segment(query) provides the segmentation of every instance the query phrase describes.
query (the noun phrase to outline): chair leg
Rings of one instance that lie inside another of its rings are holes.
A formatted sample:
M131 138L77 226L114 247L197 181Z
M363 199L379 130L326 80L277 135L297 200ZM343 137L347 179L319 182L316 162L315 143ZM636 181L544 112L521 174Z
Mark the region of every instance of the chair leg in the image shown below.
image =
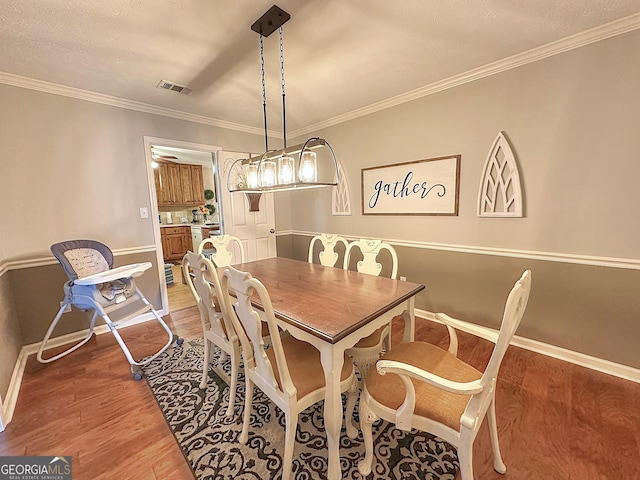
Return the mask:
M491 401L491 402L487 413L492 447L494 460L494 468L498 473L503 474L506 472L506 466L503 461L501 456L498 438L497 426L495 408L495 396Z
M472 432L461 426L460 439L460 443L457 447L458 453L458 458L460 466L460 476L461 480L473 480L473 457L472 453L473 445L473 439Z
M226 414L227 417L231 417L234 412L234 404L236 393L237 385L237 381L239 366L240 351L237 345L232 345L233 350L234 348L234 353L231 357L231 375L230 384L229 403Z
M205 338L204 351L204 356L203 370L202 379L199 387L202 389L206 388L210 358L211 346L211 342Z
M361 475L366 476L371 473L374 459L372 425L378 418L376 414L371 410L361 397L360 410L360 423L363 435L365 446L365 457L358 464L358 469Z
M93 331L98 312L94 311L87 336L82 340L72 347L54 356L47 359L43 358L43 354L46 348L50 338L56 326L67 306L71 304L65 297L65 300L62 304L56 316L50 325L37 353L37 360L41 363L50 363L76 350L88 342L93 335Z
M293 452L294 450L295 436L298 420L298 414L291 411L285 413L285 441L283 459L283 467L282 480L289 480L291 476L292 470Z
M253 387L253 382L247 375L246 380L245 403L245 407L243 421L243 426L242 431L239 438L239 442L245 444L248 439L248 432L250 420L251 411L252 407Z
M352 439L356 438L358 434L358 429L353 419L353 414L358 396L359 388L359 383L354 379L350 389L348 391L348 396L345 411L345 424L347 436Z

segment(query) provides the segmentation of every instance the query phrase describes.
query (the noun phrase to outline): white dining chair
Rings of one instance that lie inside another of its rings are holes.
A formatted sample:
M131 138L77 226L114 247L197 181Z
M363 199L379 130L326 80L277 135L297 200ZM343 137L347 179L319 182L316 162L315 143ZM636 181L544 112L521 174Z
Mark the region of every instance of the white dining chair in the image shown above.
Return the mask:
M334 234L327 234L323 233L315 236L310 241L308 257L308 263L313 263L314 260L316 244L319 242L322 248L318 254L318 259L321 265L326 266L333 267L338 263L339 257L339 253L335 250L337 246L341 244L343 246L345 253L349 243L344 238Z
M220 366L225 358L225 353L230 356L231 364L231 372L228 376L220 367L214 371L230 386L229 404L226 412L226 416L231 416L233 412L240 358L240 345L238 337L226 309L226 305L220 301L217 309L213 299L219 298L220 290L220 283L216 268L212 262L201 254L192 252L188 252L183 258L182 267L183 276L195 300L200 316L203 332L204 342L204 361L202 379L199 388L206 388L209 367L214 345L220 348L223 354L220 359Z
M505 473L506 468L500 453L496 420L495 401L496 383L501 362L525 311L531 289L531 273L528 269L515 284L507 299L501 326L492 355L483 373L457 358L458 341L451 316L439 313L435 316L446 325L450 336L449 350L444 350L432 344L419 341L403 343L386 353L369 372L360 399L360 417L366 452L364 459L359 462L358 469L364 477L371 472L374 455L372 424L380 418L392 423L399 429L407 431L415 429L431 433L457 447L460 470L462 480L473 480L472 456L473 442L484 419L487 414L493 455L494 469L499 473Z
M231 235L216 235L205 239L197 246L197 252L203 254L214 262L217 267L225 267L233 264L244 263L245 259L245 254L242 242L238 237Z
M247 442L252 407L253 387L255 383L285 414L285 435L282 480L289 480L292 472L293 451L299 413L325 398L325 378L318 350L308 343L297 339L290 335L283 338L278 327L269 294L263 284L248 273L240 271L230 266L222 273L221 283L223 297L239 337L242 348L246 384L243 426L239 441L243 443ZM349 402L356 403L356 384L353 365L345 355L340 381L340 392L349 391ZM267 322L272 344L266 348L261 335L261 317ZM259 312L253 307L252 300L257 298L263 307L263 311ZM234 292L235 298L230 295L230 291Z
M344 269L348 269L350 265L352 256L355 251L359 251L363 258L356 263L356 270L361 273L379 276L383 270L382 264L377 261L380 253L386 251L390 254L391 262L389 277L393 279L397 279L398 263L397 254L391 245L380 240L366 239L360 239L349 244L346 250L343 265ZM383 348L390 349L390 325L384 325L367 337L363 338L353 347L347 350L347 354L352 357L363 379L371 366L377 361Z

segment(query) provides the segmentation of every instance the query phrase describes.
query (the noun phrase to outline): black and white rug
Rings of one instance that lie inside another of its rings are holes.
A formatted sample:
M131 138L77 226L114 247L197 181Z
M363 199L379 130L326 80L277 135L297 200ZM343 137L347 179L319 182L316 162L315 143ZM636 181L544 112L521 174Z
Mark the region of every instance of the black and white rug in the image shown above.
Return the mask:
M223 479L280 479L284 441L284 414L257 388L255 388L248 444L240 444L238 440L242 427L244 379L241 375L235 402L235 414L231 417L225 416L230 390L226 383L210 370L210 377L206 389L200 390L203 355L203 338L172 347L145 368L146 378L165 417L198 480ZM427 434L402 432L383 420L374 424L374 442L376 457L373 473L367 478L384 479L454 480L458 465L455 448L443 441ZM318 480L326 478L327 460L326 439L322 417L323 406L321 402L300 413L292 468L294 480ZM357 469L357 463L364 455L364 445L361 434L354 441L348 438L343 427L340 444L343 478L362 478ZM211 365L217 367L217 354ZM229 361L222 367L229 371Z

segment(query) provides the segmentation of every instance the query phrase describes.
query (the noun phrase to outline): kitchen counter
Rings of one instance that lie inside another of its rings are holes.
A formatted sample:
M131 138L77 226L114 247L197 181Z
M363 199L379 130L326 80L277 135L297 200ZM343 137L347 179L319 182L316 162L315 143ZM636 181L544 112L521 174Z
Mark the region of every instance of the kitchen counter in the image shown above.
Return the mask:
M219 230L220 227L219 224L203 224L183 223L176 223L172 224L160 224L160 228L169 227L197 227L208 228L214 230Z

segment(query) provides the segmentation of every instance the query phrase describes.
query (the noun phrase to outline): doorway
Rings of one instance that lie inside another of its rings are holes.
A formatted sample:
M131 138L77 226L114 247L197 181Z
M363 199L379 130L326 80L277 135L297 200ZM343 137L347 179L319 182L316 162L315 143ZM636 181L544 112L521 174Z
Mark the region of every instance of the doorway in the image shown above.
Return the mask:
M183 280L180 265L182 257L186 251L195 249L194 238L201 238L202 231L224 233L224 223L220 206L220 180L217 167L216 154L222 147L145 136L144 140L148 179L151 196L151 209L154 227L154 241L156 249L162 304L162 315L195 305L195 301ZM176 191L167 187L170 175L174 177L172 181L186 188L178 195L185 195L185 200L167 197L166 192L171 190L173 196ZM205 217L201 209L205 205L213 206L216 212L211 212ZM163 172L164 178L159 174L159 169ZM202 185L198 187L190 187L190 185Z

